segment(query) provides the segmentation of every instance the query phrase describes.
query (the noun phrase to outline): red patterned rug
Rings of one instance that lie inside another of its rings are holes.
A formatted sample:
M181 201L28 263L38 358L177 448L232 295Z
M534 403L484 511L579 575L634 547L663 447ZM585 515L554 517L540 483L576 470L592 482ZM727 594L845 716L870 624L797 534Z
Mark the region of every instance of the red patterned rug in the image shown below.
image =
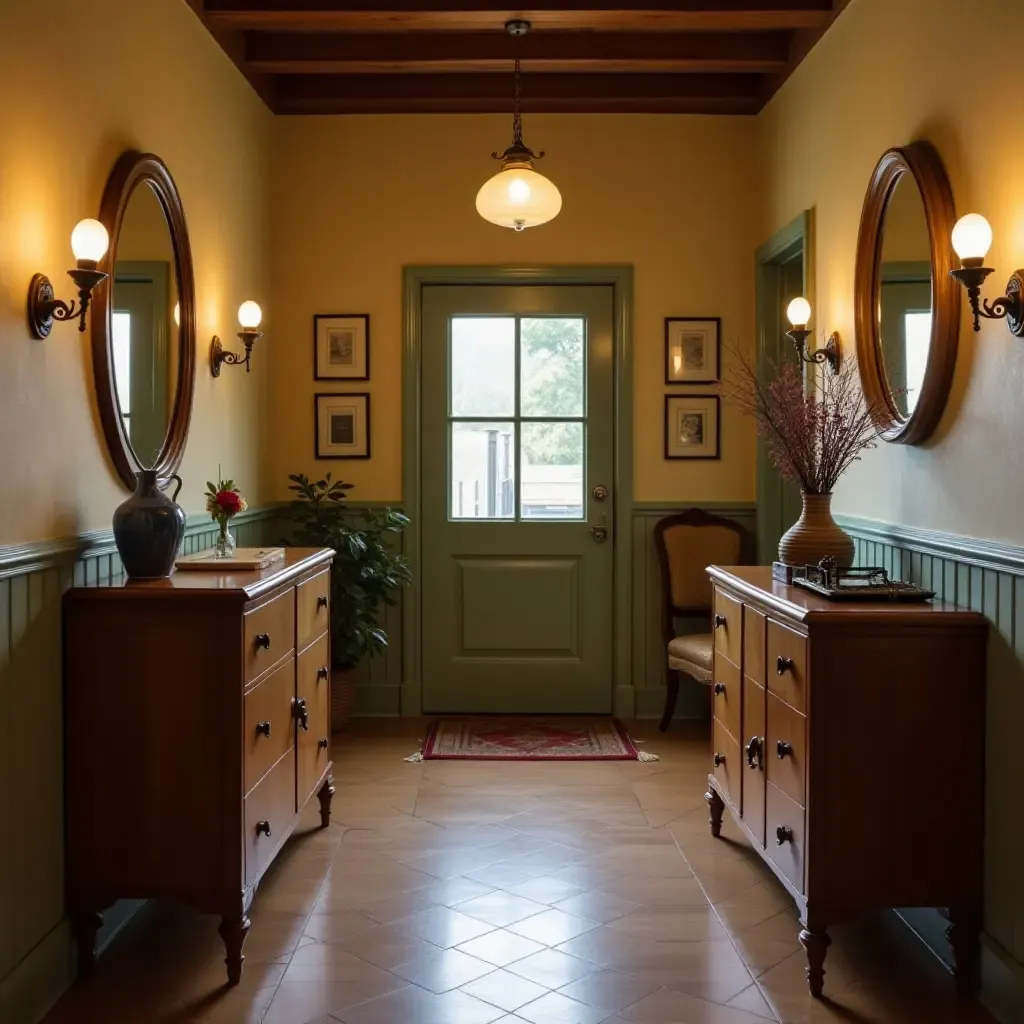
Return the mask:
M431 726L422 749L422 759L529 760L657 760L653 755L645 755L637 749L622 723L612 718L572 719L546 718L517 718L497 716L490 718L445 718L435 721Z

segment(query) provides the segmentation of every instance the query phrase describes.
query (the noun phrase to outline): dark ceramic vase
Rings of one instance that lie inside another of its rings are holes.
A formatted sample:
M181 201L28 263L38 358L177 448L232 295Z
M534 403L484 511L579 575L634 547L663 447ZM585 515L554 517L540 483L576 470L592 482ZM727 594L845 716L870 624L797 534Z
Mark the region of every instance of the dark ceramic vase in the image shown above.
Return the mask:
M136 488L133 494L114 511L113 522L114 539L126 574L133 579L151 579L169 576L183 539L186 519L185 514L175 501L181 487L181 480L176 474L168 478L178 483L171 498L158 487L156 471L143 470L136 474Z

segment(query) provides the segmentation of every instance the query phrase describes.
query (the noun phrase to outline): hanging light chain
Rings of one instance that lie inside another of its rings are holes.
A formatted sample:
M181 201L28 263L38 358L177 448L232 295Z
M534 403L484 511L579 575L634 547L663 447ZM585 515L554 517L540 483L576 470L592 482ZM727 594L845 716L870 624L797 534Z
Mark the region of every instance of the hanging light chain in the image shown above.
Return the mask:
M515 84L514 93L513 146L523 148L521 105L521 86L520 59L517 53L515 60L514 72Z

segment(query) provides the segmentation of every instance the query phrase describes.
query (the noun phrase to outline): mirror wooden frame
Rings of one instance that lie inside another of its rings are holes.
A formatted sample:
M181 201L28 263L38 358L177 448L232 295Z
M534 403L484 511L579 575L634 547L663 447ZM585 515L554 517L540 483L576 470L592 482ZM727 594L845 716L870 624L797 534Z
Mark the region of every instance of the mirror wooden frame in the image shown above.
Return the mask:
M954 375L959 335L961 289L948 273L955 266L950 237L956 217L951 187L942 161L932 144L921 141L885 151L874 170L864 201L857 243L855 278L855 317L857 358L862 389L882 439L893 443L920 444L931 435L943 415ZM900 412L892 396L881 351L880 327L878 320L882 239L886 210L899 181L906 175L912 176L921 194L929 233L932 280L932 318L930 346L920 395L914 408L907 417Z
M92 355L98 410L110 456L122 483L130 490L135 489L135 474L143 469L155 469L160 486L164 486L180 466L186 445L192 412L196 364L196 314L194 272L186 221L179 193L167 166L156 155L128 150L119 158L112 171L104 191L99 218L106 228L110 239L109 249L98 267L110 276L95 290L92 325ZM153 466L142 466L132 447L119 412L112 349L112 289L120 228L131 196L137 187L152 187L163 211L173 249L179 308L178 369L176 389L164 442Z

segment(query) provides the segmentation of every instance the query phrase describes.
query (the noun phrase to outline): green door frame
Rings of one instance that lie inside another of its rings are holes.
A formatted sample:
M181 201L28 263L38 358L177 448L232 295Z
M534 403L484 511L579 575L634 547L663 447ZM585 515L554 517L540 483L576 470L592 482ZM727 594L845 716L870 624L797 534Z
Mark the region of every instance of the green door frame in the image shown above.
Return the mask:
M426 285L607 285L613 287L613 311L615 372L614 477L614 575L613 709L619 718L633 718L635 707L630 669L633 479L632 307L633 295L633 269L629 266L546 266L410 266L403 269L404 340L403 407L403 507L411 522L404 535L405 551L413 571L413 581L403 594L401 715L418 716L422 712L421 648L421 592L419 578L421 539L421 293Z
M760 373L767 359L774 362L793 357L793 351L784 348L779 327L784 311L779 308L778 293L782 266L802 252L803 294L812 306L812 327L815 306L814 285L814 210L806 210L757 249L755 259L757 338L757 368ZM765 443L759 438L757 449L757 532L758 562L765 565L777 558L777 540L790 524L785 522L784 507L787 503L785 484L777 470L767 457ZM800 511L799 498L794 496L792 509L787 507L794 523Z

